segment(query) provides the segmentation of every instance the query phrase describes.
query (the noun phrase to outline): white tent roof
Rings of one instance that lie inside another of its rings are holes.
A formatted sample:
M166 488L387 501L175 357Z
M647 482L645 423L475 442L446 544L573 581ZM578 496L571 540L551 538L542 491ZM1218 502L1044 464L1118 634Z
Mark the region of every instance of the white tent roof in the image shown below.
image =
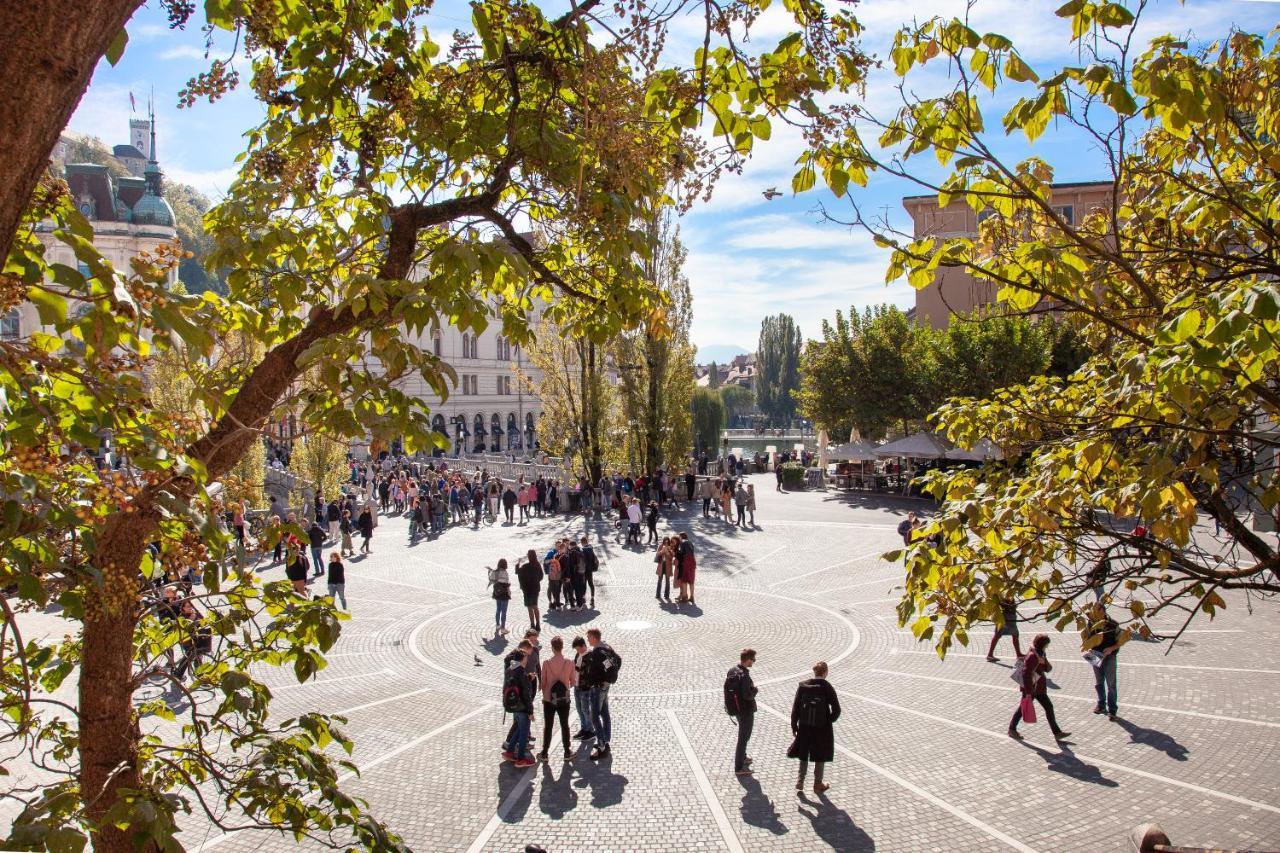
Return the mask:
M833 447L827 453L828 459L832 461L873 461L877 459L875 446L865 442L852 442Z
M950 447L944 440L932 433L916 433L901 438L876 448L875 453L879 458L902 457L932 459L942 458Z
M989 439L983 438L978 441L972 449L967 450L956 447L948 450L945 454L945 458L951 460L980 462L992 459L1004 459L1004 454Z

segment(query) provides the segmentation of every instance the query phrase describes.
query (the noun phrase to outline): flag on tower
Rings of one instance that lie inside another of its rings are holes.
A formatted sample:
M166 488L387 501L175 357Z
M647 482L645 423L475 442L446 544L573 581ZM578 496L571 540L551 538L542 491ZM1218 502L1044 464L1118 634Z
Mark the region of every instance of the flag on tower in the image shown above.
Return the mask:
M129 97L131 105L131 112L136 112L136 102L133 93L129 91Z

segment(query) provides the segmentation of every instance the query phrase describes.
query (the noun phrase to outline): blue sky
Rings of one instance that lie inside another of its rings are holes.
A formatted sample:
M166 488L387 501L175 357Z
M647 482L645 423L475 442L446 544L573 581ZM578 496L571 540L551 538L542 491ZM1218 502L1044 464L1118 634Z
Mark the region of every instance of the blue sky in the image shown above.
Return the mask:
M699 346L734 345L753 350L762 317L782 310L793 315L807 337L817 337L821 320L850 307L889 302L909 308L915 295L906 283L883 284L886 255L863 235L822 221L816 210L823 205L836 215L849 215L849 203L819 191L792 197L789 190L794 161L804 146L799 136L779 127L770 142L761 144L742 174L725 176L709 203L698 205L686 216L681 229L690 254L686 269L694 295L693 340ZM127 141L130 91L143 112L147 96L154 87L158 126L158 152L168 177L192 184L214 198L226 191L235 173L234 158L243 149L241 134L257 122L261 112L244 85L220 102L177 110L175 97L191 75L206 66L204 37L197 24L184 31L169 31L159 8L142 8L129 25L130 41L122 61L114 67L101 63L69 129L98 136L109 145ZM1008 35L1038 71L1079 61L1067 45L1064 25L1052 12L1063 0L977 0L970 15L971 27ZM1280 3L1267 0L1155 0L1145 14L1144 34L1171 32L1206 42L1223 35L1233 26L1264 33L1280 22ZM864 50L885 57L895 30L910 17L963 15L964 0L864 0L854 11L866 27ZM1015 158L1034 153L1054 166L1059 181L1099 178L1100 158L1079 135L1052 127L1031 149L1018 138L1000 142L1001 153ZM919 190L896 179L873 176L869 187L854 190L853 198L866 212L888 215L897 227L910 227L900 199ZM866 100L875 112L885 114L896 103L895 77L887 70L871 74ZM440 2L431 14L436 29L467 28L469 16L464 3ZM764 45L781 34L780 2L760 19L756 41ZM670 50L683 51L700 19L674 31ZM914 84L919 93L947 81L925 76ZM229 41L219 39L209 55L226 57ZM784 196L768 202L761 193L771 186L784 191ZM1016 97L1011 93L995 102L996 108ZM248 63L240 62L241 72L247 80Z

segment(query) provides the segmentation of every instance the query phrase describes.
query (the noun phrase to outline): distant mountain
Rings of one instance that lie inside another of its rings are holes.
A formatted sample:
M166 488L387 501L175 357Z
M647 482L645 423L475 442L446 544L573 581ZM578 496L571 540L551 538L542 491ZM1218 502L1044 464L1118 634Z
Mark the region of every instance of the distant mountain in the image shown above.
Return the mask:
M698 348L696 360L699 364L707 364L713 361L719 364L724 364L732 360L735 356L747 354L748 350L736 345L716 344Z

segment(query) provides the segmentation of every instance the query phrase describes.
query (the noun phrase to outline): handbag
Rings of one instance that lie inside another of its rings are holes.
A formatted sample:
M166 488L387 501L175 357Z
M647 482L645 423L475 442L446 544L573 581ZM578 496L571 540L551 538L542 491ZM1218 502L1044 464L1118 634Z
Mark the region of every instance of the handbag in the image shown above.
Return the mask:
M1022 720L1029 724L1034 724L1037 720L1034 704L1032 696L1023 696L1021 699Z

